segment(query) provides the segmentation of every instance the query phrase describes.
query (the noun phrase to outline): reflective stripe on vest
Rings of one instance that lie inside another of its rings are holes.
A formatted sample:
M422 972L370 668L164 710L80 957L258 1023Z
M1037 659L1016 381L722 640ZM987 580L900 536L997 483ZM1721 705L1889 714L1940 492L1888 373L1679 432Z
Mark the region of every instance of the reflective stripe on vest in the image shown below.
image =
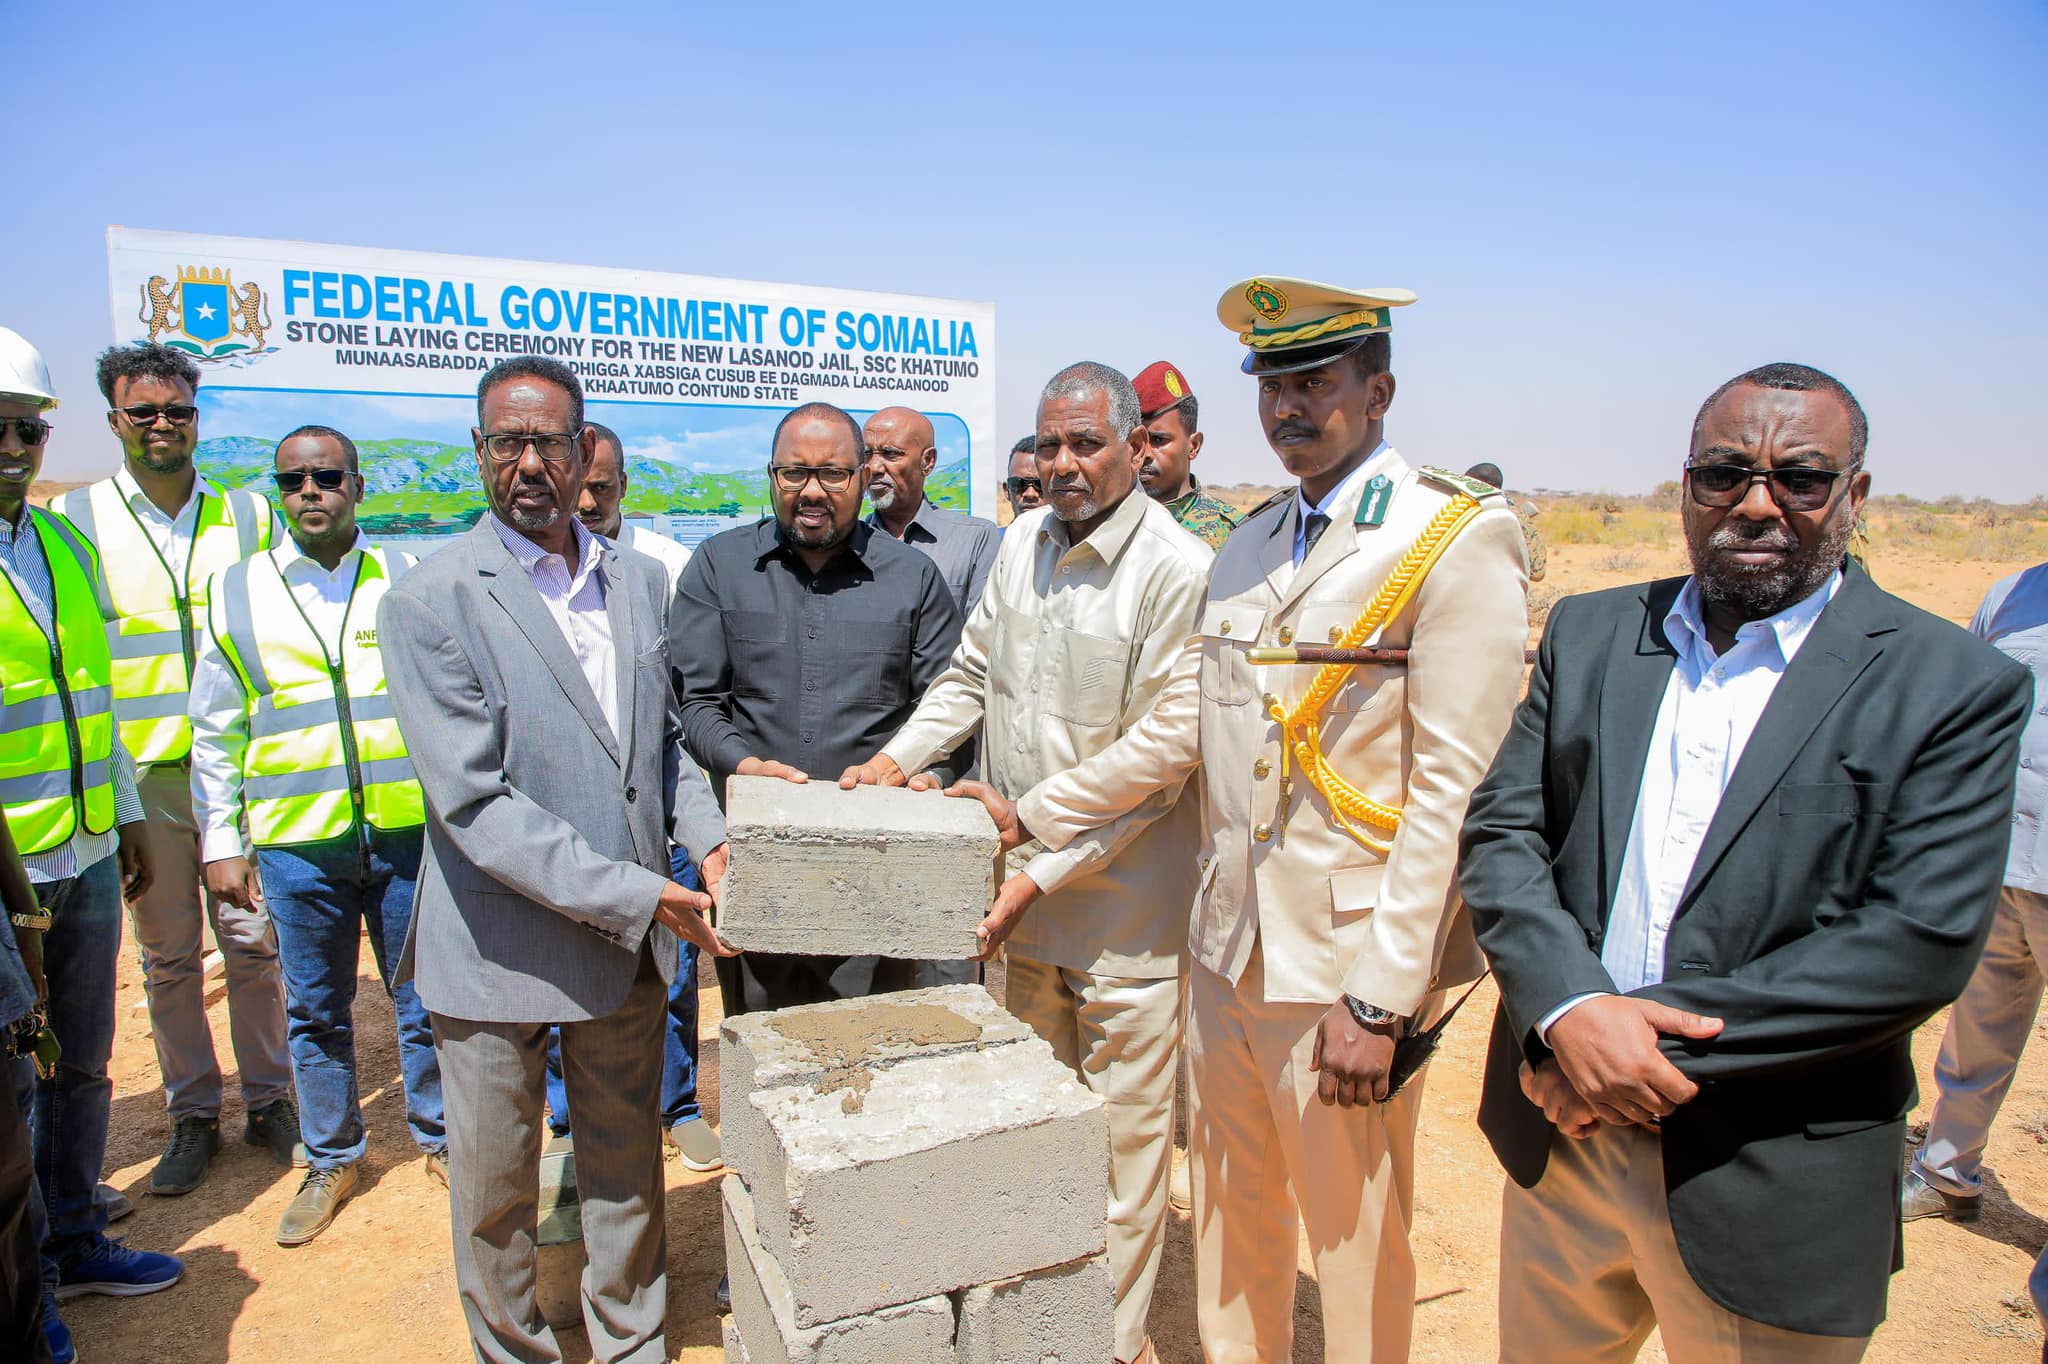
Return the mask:
M239 563L220 576L209 618L215 637L244 682L248 742L243 754L243 803L253 843L263 847L334 839L363 824L390 831L424 823L423 801L389 696L375 628L376 606L395 575L410 566L410 556L368 548L361 554L343 620L339 671L269 553Z
M37 539L50 571L55 641L44 632L6 574L0 573L0 736L0 802L19 853L32 854L61 846L81 828L96 835L112 829L115 817L110 760L114 730L110 659L94 582L92 550L70 526L36 508L29 508L30 526Z
M194 650L193 625L206 611L209 579L231 564L269 547L274 522L269 502L260 495L240 489L220 494L200 493L184 580L180 583L115 481L108 479L65 495L57 506L98 552L97 596L107 627L112 658L115 711L124 743L137 763L177 761L190 751L190 727L186 712Z

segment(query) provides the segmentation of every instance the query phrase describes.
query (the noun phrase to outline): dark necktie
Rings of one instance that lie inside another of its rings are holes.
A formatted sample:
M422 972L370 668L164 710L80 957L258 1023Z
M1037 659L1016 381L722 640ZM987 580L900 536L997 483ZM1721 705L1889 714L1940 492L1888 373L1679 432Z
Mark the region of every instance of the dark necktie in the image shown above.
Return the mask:
M1330 518L1321 512L1312 512L1304 519L1304 560L1314 549L1318 540L1330 524Z

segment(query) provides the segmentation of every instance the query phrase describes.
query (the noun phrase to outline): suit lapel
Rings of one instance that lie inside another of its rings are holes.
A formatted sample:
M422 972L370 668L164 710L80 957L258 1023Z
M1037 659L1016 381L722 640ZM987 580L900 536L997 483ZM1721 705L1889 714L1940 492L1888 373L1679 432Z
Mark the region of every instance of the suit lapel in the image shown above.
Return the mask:
M606 576L606 606L613 646L615 681L615 707L618 717L619 752L632 753L635 700L633 685L639 642L633 626L637 613L615 548L599 541L592 549L601 547L605 557L602 570Z
M1677 911L1683 914L1721 859L1771 796L1814 732L1883 649L1881 637L1890 631L1879 593L1861 570L1851 566L1834 600L1828 604L1778 682L1734 770L1706 832Z
M527 576L486 518L473 533L479 535L479 571L492 579L488 593L507 613L543 661L552 677L616 762L620 757L620 749L561 629Z
M1648 583L1638 598L1641 615L1633 620L1625 616L1617 622L1608 665L1603 672L1599 702L1599 777L1602 867L1607 906L1613 903L1657 717L1676 657L1662 625L1685 579Z
M1259 555L1261 575L1276 603L1285 591L1292 573L1292 552L1293 530L1298 510L1296 499L1290 498L1285 509L1261 545Z

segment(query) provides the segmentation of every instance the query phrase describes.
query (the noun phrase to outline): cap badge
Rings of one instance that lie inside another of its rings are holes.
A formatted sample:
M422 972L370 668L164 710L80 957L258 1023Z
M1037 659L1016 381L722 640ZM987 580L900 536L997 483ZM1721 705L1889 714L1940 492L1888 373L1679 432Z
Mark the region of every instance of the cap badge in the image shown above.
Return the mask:
M1270 322L1277 322L1287 314L1288 302L1284 294L1277 288L1261 280L1252 280L1245 288L1245 299L1261 317Z
M1185 388L1177 372L1171 368L1167 368L1164 372L1162 382L1169 395L1176 399L1182 399L1185 395Z

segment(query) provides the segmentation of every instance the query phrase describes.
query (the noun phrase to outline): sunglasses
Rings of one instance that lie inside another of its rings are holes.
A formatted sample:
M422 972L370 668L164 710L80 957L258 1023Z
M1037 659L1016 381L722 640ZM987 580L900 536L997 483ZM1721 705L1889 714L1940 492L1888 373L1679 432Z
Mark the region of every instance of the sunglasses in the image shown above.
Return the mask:
M22 445L29 447L39 446L46 442L52 430L51 424L39 418L0 419L0 435L4 435L5 430L11 424Z
M1760 469L1734 464L1685 464L1684 473L1691 498L1699 506L1725 509L1742 503L1754 482L1764 481L1774 502L1784 511L1814 511L1830 502L1836 480L1857 471L1863 462L1859 460L1840 470L1800 466Z
M175 426L190 425L197 417L198 407L187 404L175 404L162 406L144 404L112 409L137 427L154 426L160 417L167 419Z
M1043 496L1042 481L1036 478L1018 477L1011 477L1006 480L1006 487L1011 499L1018 499L1028 490Z
M339 491L350 476L346 470L325 468L307 471L295 470L275 472L274 481L283 494L295 494L300 492L307 478L311 478L317 488L324 491Z

